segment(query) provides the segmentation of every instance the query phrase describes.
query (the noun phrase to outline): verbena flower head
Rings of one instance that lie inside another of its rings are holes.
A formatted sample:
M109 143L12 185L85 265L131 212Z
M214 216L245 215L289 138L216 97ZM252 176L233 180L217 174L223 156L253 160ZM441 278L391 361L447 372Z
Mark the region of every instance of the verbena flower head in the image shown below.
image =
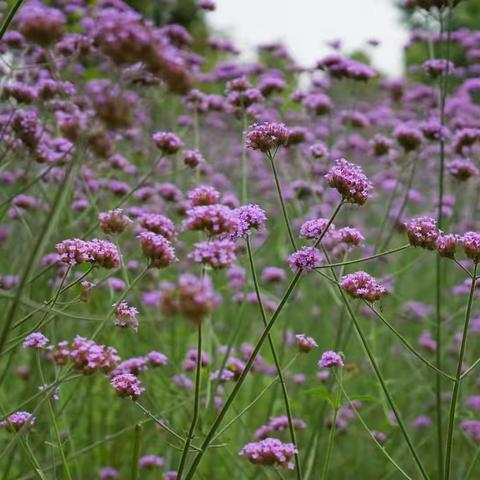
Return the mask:
M289 427L289 421L287 415L276 417L270 417L268 423L258 428L255 433L255 438L259 440L265 439L275 432L281 432L287 430ZM296 418L292 418L292 425L295 430L300 430L305 429L307 425L302 419Z
M183 143L177 135L172 132L157 132L153 134L152 138L156 146L165 154L175 154L183 147Z
M318 366L322 368L343 367L344 365L342 357L337 353L333 351L325 351L322 355L320 361L319 359Z
M318 345L315 340L311 337L308 337L303 334L298 334L294 337L296 338L296 342L300 352L304 353L308 353L310 351L314 348L318 347Z
M178 283L178 309L179 313L197 323L200 322L214 310L220 302L221 298L214 290L211 282L208 276L198 277L188 273L180 276Z
M207 232L211 235L216 235L224 233L234 233L238 226L239 221L233 210L223 205L207 205L205 206L198 206L187 210L187 217L182 224L185 231L186 230L202 230Z
M458 239L457 235L451 234L445 234L447 235L440 234L437 238L435 244L435 248L439 255L443 257L450 258L454 258L458 242Z
M65 263L71 266L74 266L81 263L89 262L91 259L91 254L89 242L79 239L67 239L57 244L56 247L57 252L60 256L60 260Z
M464 158L456 158L447 163L446 167L449 174L456 179L460 181L466 181L471 178L479 176L479 170L476 166L470 159Z
M104 240L95 239L88 242L90 251L91 262L96 266L101 267L108 269L119 268L121 263L120 254L116 246L112 243L108 241Z
M65 344L60 345L56 352L58 354L66 353L73 363L75 369L80 371L84 374L89 375L97 371L108 373L114 369L120 360L116 350L112 347L98 344L93 341L77 335L74 339L69 350ZM53 354L55 358L55 350ZM62 357L58 356L59 360Z
M431 59L423 62L423 67L426 73L433 78L439 77L441 75L445 74L449 71L451 73L454 67L453 63L445 59Z
M220 199L220 194L214 187L203 185L201 185L192 190L188 192L188 198L192 207L210 205L217 204Z
M247 443L238 454L245 457L252 463L258 465L272 466L273 465L290 469L293 469L294 464L291 460L298 451L296 447L291 443L284 443L277 439L271 438L267 438L258 442Z
M131 398L133 400L137 400L141 396L145 389L141 387L141 382L136 376L132 374L127 373L125 374L118 375L112 378L111 384L119 396Z
M477 443L480 443L480 420L475 420L471 419L473 420L463 420L461 423L461 429L469 436L470 436L473 441Z
M131 223L132 223L128 216L124 215L122 209L116 209L105 212L101 212L99 215L99 221L100 227L104 233L109 234L116 234L121 233L126 230Z
M262 208L255 204L248 204L237 208L233 211L238 221L237 228L233 235L235 237L246 237L252 229L259 230L263 228L267 220L265 212Z
M361 205L365 204L369 197L370 192L373 187L360 166L348 162L344 159L338 159L335 166L331 168L329 172L326 176L329 186L336 189L341 194L345 201L356 204Z
M115 468L107 466L108 467L103 467L99 470L99 474L100 480L109 480L118 478L119 474L119 473Z
M162 236L149 231L147 232L142 232L138 235L144 256L150 261L151 268L164 268L178 261L174 249L169 240Z
M193 259L196 262L206 264L215 269L227 268L233 264L236 260L236 247L235 242L229 239L215 239L205 242L195 243L195 250L189 254L189 258Z
M147 359L150 365L154 367L167 365L168 363L168 357L164 354L160 352L154 351L152 351L147 354Z
M405 227L410 244L416 247L427 248L425 249L434 250L436 245L436 241L440 233L437 228L436 220L434 218L426 216L414 218L405 223Z
M320 266L322 258L320 252L317 248L311 247L302 247L301 249L294 253L290 255L288 259L288 263L290 267L294 273L303 272L308 272Z
M48 338L43 335L42 333L38 332L34 332L32 333L26 337L23 343L23 348L45 348L49 343L49 342Z
M415 127L404 124L400 124L394 131L393 134L395 138L401 147L407 152L409 152L418 149L422 142L422 134L420 130Z
M461 243L463 247L466 256L475 262L480 262L480 232L469 231L464 234L461 238Z
M314 240L321 236L329 222L329 219L324 218L315 219L309 220L302 224L300 231L300 236L304 238ZM327 234L335 234L335 226L332 222L328 228Z
M128 328L137 331L139 322L137 316L139 312L136 308L127 304L128 303L124 301L115 306L115 319L114 324L121 328Z
M168 240L174 239L176 235L176 231L174 223L167 217L163 215L159 214L149 213L145 213L140 217L139 221L141 226L147 230L156 234L161 235Z
M141 468L145 468L149 469L154 468L161 468L165 466L165 462L163 458L156 455L149 454L151 455L146 455L141 457L139 460L139 465Z
M31 413L24 411L17 411L9 416L4 420L0 422L0 428L3 428L9 432L13 433L17 432L24 427L26 429L31 429L35 424L36 418Z
M259 150L263 152L267 152L271 150L275 150L281 146L287 145L289 133L285 125L280 123L265 123L263 124L256 124L250 127L246 135L246 146L253 150Z
M355 298L363 299L369 302L374 302L379 300L387 294L387 289L378 283L374 278L364 271L359 271L354 273L343 276L340 282L340 286L350 295Z
M183 153L183 160L185 165L193 169L199 166L200 165L205 163L205 159L203 155L197 150L192 149L190 150L185 150Z

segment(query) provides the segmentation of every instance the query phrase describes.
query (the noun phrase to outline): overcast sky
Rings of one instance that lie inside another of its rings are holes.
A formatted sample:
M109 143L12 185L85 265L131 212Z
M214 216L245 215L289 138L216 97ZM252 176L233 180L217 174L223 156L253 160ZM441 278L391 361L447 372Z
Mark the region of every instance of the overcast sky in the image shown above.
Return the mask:
M320 57L330 51L325 42L338 38L342 39L346 50L365 45L366 41L373 38L380 40L382 44L374 50L373 58L375 66L391 76L399 76L402 70L402 50L407 38L407 33L400 22L400 15L392 0L216 0L217 10L207 14L210 24L216 29L223 32L235 41L238 47L247 52L259 43L281 40L302 66L310 66Z

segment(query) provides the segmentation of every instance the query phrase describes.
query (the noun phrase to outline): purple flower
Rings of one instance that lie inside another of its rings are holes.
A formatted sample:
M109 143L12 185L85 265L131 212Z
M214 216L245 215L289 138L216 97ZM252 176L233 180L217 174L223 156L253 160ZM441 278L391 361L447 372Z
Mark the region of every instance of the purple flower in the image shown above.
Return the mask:
M167 217L160 214L146 213L141 216L139 220L142 227L149 231L162 236L171 241L176 235L176 231L174 223Z
M436 220L431 217L424 216L414 218L405 223L405 226L410 244L417 247L425 248L430 250L434 250L439 233L436 223Z
M259 465L275 465L293 470L294 464L291 460L298 451L296 447L291 443L284 443L277 439L271 438L267 438L258 442L247 443L238 454L246 457L251 463Z
M327 351L322 354L321 358L318 363L318 367L322 368L343 367L344 365L342 357L337 353L333 351Z
M156 468L160 468L165 466L165 462L163 458L156 455L149 454L151 455L146 455L141 457L139 460L139 466L142 468L149 468L147 469Z
M302 224L300 231L300 236L304 238L314 240L318 238L323 233L329 222L329 220L325 218L315 219L309 220ZM328 234L335 234L335 226L332 222L328 228Z
M200 206L213 205L218 203L220 199L220 193L214 188L210 186L204 185L199 185L195 189L188 192L188 198L192 207Z
M136 332L138 330L138 326L139 322L137 317L138 311L134 306L128 306L127 302L123 301L115 307L115 319L114 324L122 328L130 328Z
M451 234L444 235L440 234L437 238L435 244L435 248L440 256L453 259L455 256L456 248L458 243L458 239L457 235Z
M151 262L151 266L155 268L164 268L178 261L175 252L175 250L169 241L164 236L156 234L152 232L142 232L138 235L144 256Z
M290 255L288 259L288 263L290 267L294 273L303 272L308 272L320 266L321 260L321 256L320 252L317 248L311 247L302 247L302 249L297 251Z
M373 302L377 301L387 294L386 288L379 284L374 278L364 271L359 271L354 273L343 276L340 282L340 286L350 295L355 298L363 299L369 302Z
M394 130L393 134L400 146L407 152L415 150L419 147L422 142L422 135L420 130L414 127L405 124L401 124Z
M295 334L296 342L300 352L307 353L313 349L314 348L318 347L318 345L315 340L311 337L308 337L303 334L297 334L296 336Z
M119 473L118 472L115 468L107 466L108 467L103 467L99 470L99 474L100 480L109 480L113 479L118 478Z
M152 138L156 146L165 154L175 154L183 147L183 143L178 136L171 132L157 132L153 134Z
M265 152L276 149L287 144L289 133L284 124L276 123L265 123L263 124L256 124L250 127L246 135L246 146L253 150L258 150Z
M147 354L147 359L150 365L154 367L167 365L168 363L168 357L164 354L160 352L154 351L152 351Z
M4 420L0 422L0 427L3 428L12 433L17 432L24 427L30 429L35 425L36 418L31 413L24 411L17 411L9 416Z
M111 384L119 396L124 397L128 397L133 400L137 400L143 393L145 389L141 387L141 382L136 376L132 374L127 373L125 374L121 374L116 376L111 380Z
M460 181L465 181L471 178L479 175L479 170L475 165L470 159L462 158L456 158L447 163L446 168L450 175Z
M197 206L187 210L187 217L182 223L184 230L202 230L206 231L212 235L216 235L224 233L233 233L237 230L239 221L233 210L223 205L208 205L204 206Z
M48 345L49 341L42 333L38 332L33 332L35 333L32 333L26 337L23 343L23 348L44 348Z
M193 259L195 262L209 265L215 269L219 269L228 267L236 261L236 247L235 242L229 239L214 239L206 242L195 243L195 250L189 254L189 258Z
M480 443L480 420L465 420L461 422L461 429L468 435L477 443Z
M373 187L360 166L348 162L344 159L339 159L326 176L329 186L337 190L347 202L362 205L368 200L370 191Z
M249 204L236 208L233 213L237 216L238 222L237 229L233 236L236 237L245 237L253 229L258 230L264 227L267 220L265 212L262 208L255 204Z
M466 233L461 237L461 243L463 247L466 256L471 259L475 262L480 262L480 233L478 232L470 231Z
M116 209L105 212L101 212L99 215L99 221L100 227L104 233L109 234L114 234L121 233L131 224L131 220L124 214L122 209Z

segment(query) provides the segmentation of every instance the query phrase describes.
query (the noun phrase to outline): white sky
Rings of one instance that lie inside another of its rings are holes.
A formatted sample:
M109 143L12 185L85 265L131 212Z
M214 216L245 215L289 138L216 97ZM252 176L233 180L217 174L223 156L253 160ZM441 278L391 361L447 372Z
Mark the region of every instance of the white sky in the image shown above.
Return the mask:
M296 60L303 66L311 66L320 57L332 51L325 45L327 41L340 38L346 51L365 44L368 39L374 38L381 41L380 46L374 49L373 60L376 67L391 76L399 76L402 71L402 55L403 47L407 40L407 33L400 22L400 13L394 4L394 0L216 0L217 11L207 13L208 22L217 30L226 34L245 53L251 52L254 46L260 43L275 41L282 41Z

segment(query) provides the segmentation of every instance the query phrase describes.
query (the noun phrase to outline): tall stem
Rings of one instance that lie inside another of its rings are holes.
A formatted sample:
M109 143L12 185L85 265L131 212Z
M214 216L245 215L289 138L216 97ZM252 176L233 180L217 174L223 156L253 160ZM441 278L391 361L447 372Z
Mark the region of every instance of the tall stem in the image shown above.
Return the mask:
M292 230L287 209L285 204L278 174L274 159L274 156L272 156L271 152L267 152L266 155L270 162L274 177L277 191L279 198L282 210L283 215L287 229L289 238L293 249L297 250L296 244Z
M442 344L441 326L442 320L442 261L439 254L436 259L436 319L435 338L437 346L435 356L435 362L437 369L442 370L442 352L441 348ZM440 480L444 479L443 458L443 438L442 405L441 391L442 387L441 376L437 373L435 385L435 399L437 442L437 450L438 472ZM450 4L448 9L447 30L447 49L446 53L447 65L447 70L440 80L440 122L442 128L445 124L445 106L447 93L450 55L450 29L452 8ZM440 162L438 174L438 190L439 188L437 218L438 228L442 230L443 224L444 173L445 155L445 141L442 133L440 141ZM443 41L444 27L443 12L440 12L440 32L441 38Z
M243 371L232 390L224 405L207 434L201 446L201 450L194 458L191 466L186 475L185 480L191 480L203 456L225 416L239 392L247 376L250 371L259 352L279 316L295 289L302 275L302 271L298 271L287 288L278 306L264 330L247 362ZM328 223L316 241L314 247L319 245L342 206L344 202L343 199L335 209Z
M453 388L452 397L450 408L447 438L446 454L445 459L445 479L450 480L451 460L453 441L453 433L456 413L456 409L459 393L462 372L462 368L466 346L469 326L477 277L478 264L476 261L474 268L474 272L469 294L465 317L462 340L458 360L456 374L456 381Z
M339 291L342 297L343 301L352 320L355 329L360 339L364 349L369 359L378 381L393 412L394 413L401 431L407 444L409 450L422 476L426 480L430 479L419 457L407 431L403 421L401 418L395 403L376 361L365 336L353 311L348 300L343 290L340 286Z
M200 321L198 324L197 349L196 376L195 381L194 404L192 419L189 431L186 438L177 474L178 480L181 480L185 465L186 460L195 429L198 419L199 405L201 385L200 378L202 362L202 325Z
M335 401L333 419L329 434L326 454L323 468L322 473L322 480L327 480L330 462L332 452L334 443L336 429L336 425L339 406L340 401L341 397L341 390L340 386L341 382L341 371L339 377L335 376L337 383L337 391Z
M271 335L268 333L268 341L274 362L280 382L283 397L288 420L289 431L292 443L298 448L289 398L287 389L277 353ZM261 297L260 289L254 263L250 239L247 235L247 251L256 295L264 326L267 327L268 321ZM300 460L297 452L295 455L295 466L297 479L301 480L302 477Z

